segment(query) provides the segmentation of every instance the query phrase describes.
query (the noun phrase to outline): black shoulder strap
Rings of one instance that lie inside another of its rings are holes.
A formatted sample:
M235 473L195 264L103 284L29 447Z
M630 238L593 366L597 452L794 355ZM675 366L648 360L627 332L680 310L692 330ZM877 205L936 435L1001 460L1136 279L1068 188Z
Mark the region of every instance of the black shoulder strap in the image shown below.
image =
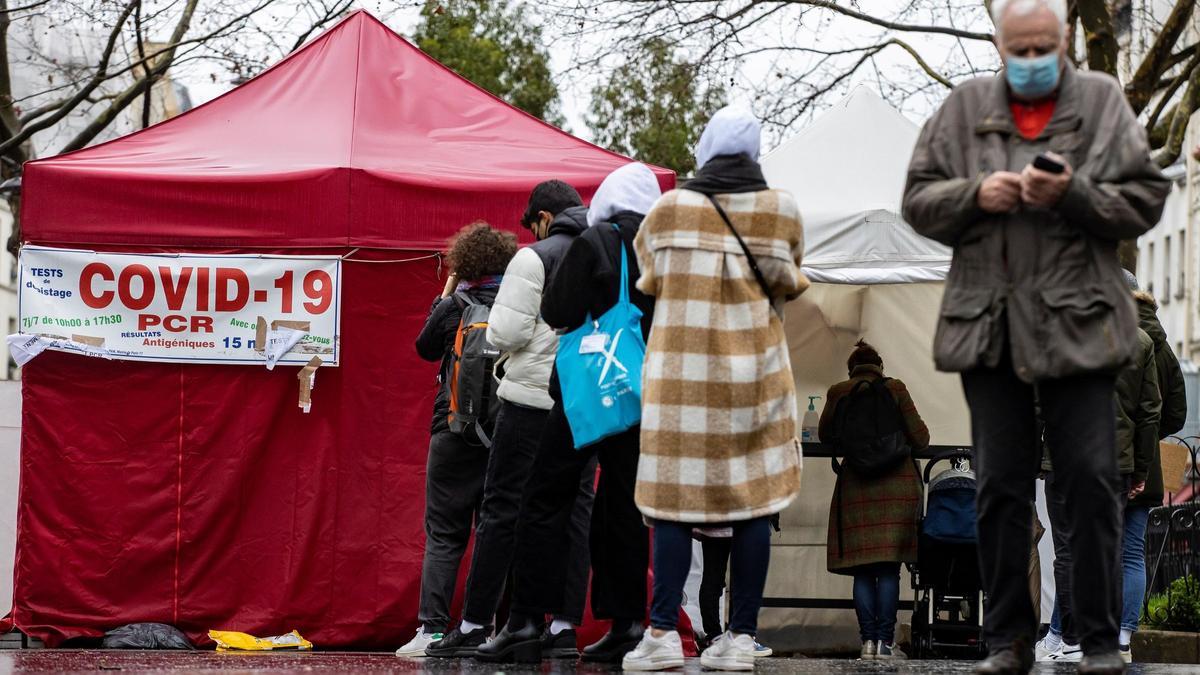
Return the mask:
M728 227L741 247L747 259L749 265L756 279L768 302L771 303L772 297L767 283L757 263L756 259L732 223L726 212L713 195L709 193L708 198Z

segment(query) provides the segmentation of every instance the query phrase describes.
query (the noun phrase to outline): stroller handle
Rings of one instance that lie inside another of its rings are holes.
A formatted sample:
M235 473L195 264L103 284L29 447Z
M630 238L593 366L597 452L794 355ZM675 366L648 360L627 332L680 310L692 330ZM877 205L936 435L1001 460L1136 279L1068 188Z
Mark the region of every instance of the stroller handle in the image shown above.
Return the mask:
M944 452L934 456L927 463L924 470L924 482L927 486L931 479L933 467L940 462L960 459L973 460L973 451L970 449L960 448L960 449Z

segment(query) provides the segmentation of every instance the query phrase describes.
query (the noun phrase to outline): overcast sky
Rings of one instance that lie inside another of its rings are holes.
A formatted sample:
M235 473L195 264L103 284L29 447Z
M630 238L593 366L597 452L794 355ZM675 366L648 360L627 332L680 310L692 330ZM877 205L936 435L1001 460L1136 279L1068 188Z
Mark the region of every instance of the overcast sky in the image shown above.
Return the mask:
M791 127L768 135L767 144L771 145L797 132L823 109L835 104L843 94L858 86L867 86L887 96L889 85L925 79L917 74L912 60L902 49L891 47L876 56L874 67L863 68L855 77L821 100L817 110L796 121ZM797 32L794 23L766 24L759 36L751 36L747 40L775 44L802 41L811 47L830 50L869 44L880 35L881 30L850 19L834 18L817 30ZM993 68L996 62L994 50L986 43L965 42L919 34L906 34L905 38L919 50L927 61L936 66L954 62L960 71L967 62L981 70ZM728 99L762 107L752 93L755 86L771 86L773 73L779 68L803 68L805 56L781 57L777 54L768 54L740 64L735 85L727 91ZM571 78L558 78L562 109L572 133L591 141L584 117L590 102L590 90L600 81L599 74L593 77L573 73ZM182 69L175 76L189 88L194 103L198 105L219 95L232 86L229 73L218 71L214 65L206 64ZM386 2L379 0L360 0L357 6L369 10L402 35L410 36L418 20L417 4L413 2ZM569 44L549 29L545 35L556 75L569 69L576 54L593 46L588 44ZM901 103L898 96L892 93L902 112L915 122L921 123L939 101L943 93L939 87L929 95L909 98ZM879 16L894 16L897 11L910 4L910 0L860 0L858 7ZM987 32L991 24L978 24L966 27ZM977 18L986 22L986 17L979 11Z

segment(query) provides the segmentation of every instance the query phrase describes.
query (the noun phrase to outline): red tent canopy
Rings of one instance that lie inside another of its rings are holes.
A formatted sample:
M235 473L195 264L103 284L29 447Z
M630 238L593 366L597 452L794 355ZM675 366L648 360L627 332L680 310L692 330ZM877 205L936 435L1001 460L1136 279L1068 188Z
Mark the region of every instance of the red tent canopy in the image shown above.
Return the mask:
M32 243L108 250L302 253L359 251L343 264L342 367L320 370L310 415L299 412L295 369L109 361L47 351L25 367L21 489L12 621L17 627L52 644L138 621L170 622L197 638L212 628L273 635L296 628L320 646L393 646L415 627L423 540L424 470L436 366L419 361L411 345L440 286L438 261L412 251L436 251L458 227L477 219L515 228L532 186L547 178L564 178L588 198L606 174L629 160L581 141L504 104L439 65L366 13L357 12L253 81L176 119L103 145L28 164L24 176L23 233ZM664 189L674 184L672 172L656 169Z
M103 145L27 165L23 231L33 241L194 246L278 247L368 246L422 248L441 247L449 234L473 218L499 225L515 225L533 185L552 176L566 181L588 195L606 174L629 160L569 135L511 107L441 66L367 13L359 11L255 79L212 102L168 122ZM663 188L674 186L673 172L657 169Z

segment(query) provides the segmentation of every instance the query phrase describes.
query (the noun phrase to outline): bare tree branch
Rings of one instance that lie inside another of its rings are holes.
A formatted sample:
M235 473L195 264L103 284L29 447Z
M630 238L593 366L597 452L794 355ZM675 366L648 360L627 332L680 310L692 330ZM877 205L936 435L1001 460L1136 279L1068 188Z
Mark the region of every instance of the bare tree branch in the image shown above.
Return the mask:
M1193 59L1183 71L1176 77L1172 83L1168 85L1161 95L1158 103L1149 118L1146 127L1151 131L1155 129L1163 111L1171 101L1182 85L1186 83L1190 78L1193 71L1200 67L1200 56Z
M893 38L887 42L899 46L909 53L925 73L948 89L952 89L954 85L947 79L930 66L913 47L901 40Z
M136 0L136 6L134 14L134 18L136 43L137 52L141 60L145 63L145 38L142 23L142 0ZM143 99L142 118L142 128L146 128L150 125L151 103L151 99L152 87L148 87ZM149 67L145 67L145 76L149 75Z
M1186 129L1192 113L1200 103L1200 68L1195 68L1192 72L1183 96L1176 108L1171 119L1170 129L1166 142L1155 158L1160 167L1170 166L1181 155Z
M189 29L197 5L199 0L188 0L181 15L169 42L170 45L153 64L146 75L116 97L108 107L98 115L70 141L64 146L61 152L69 152L86 146L115 119L117 115L158 80L171 67L178 46L183 42L183 38Z
M1176 4L1163 24L1157 37L1129 82L1125 89L1127 99L1136 113L1140 113L1152 100L1156 87L1154 86L1169 68L1175 46L1180 37L1188 27L1197 0L1177 0Z
M49 4L52 0L38 0L27 5L11 8L0 8L0 13L13 14L24 11L35 9Z
M322 28L331 21L350 9L354 5L354 0L346 0L340 4L335 4L327 9L327 11L316 20L311 25L307 30L298 35L288 53L294 52L302 46L314 32Z
M124 25L140 0L132 0L123 9L109 34L95 74L87 84L79 90L50 116L27 125L0 144L0 155L7 153L10 149L19 146L39 131L50 127L67 116L71 111L88 97L105 79L110 60Z

